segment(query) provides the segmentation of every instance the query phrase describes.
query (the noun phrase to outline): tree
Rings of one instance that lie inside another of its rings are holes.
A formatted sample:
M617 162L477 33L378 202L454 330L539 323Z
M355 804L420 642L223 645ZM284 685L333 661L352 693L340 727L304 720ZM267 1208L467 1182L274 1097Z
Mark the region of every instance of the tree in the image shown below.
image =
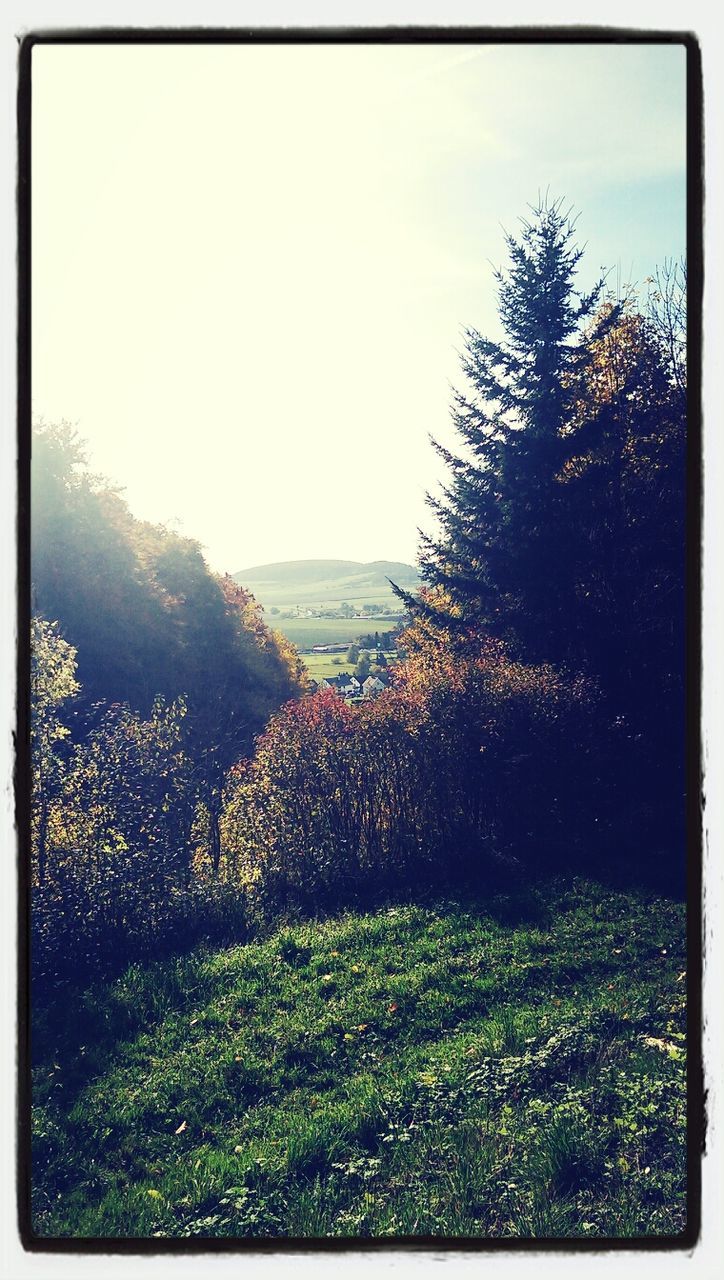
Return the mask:
M646 308L647 320L662 346L673 387L685 397L687 388L687 264L685 259L678 261L667 259L646 282L650 287Z
M255 599L230 579L211 573L198 544L165 528L135 520L121 496L102 479L88 472L80 443L68 423L37 429L33 438L32 511L32 587L37 610L58 619L69 642L77 649L81 696L78 703L85 733L92 729L98 704L125 703L141 716L149 716L159 694L170 703L181 696L187 700L182 732L204 778L214 777L214 789L233 760L249 750L271 711L306 687L306 676L297 652L284 637L266 627Z
M632 294L617 310L617 316L591 345L591 361L578 377L567 433L568 456L560 477L567 500L568 562L575 572L576 608L572 623L579 638L578 664L588 664L618 709L640 701L645 687L654 682L647 693L659 717L666 684L682 685L683 668L686 397L686 365L680 350L671 356L669 343ZM613 312L612 302L606 302L600 316Z
M460 457L433 441L452 476L441 498L427 497L442 529L438 539L423 535L420 562L424 582L444 589L443 597L455 607L446 615L449 626L475 626L506 639L531 661L549 660L565 653L570 599L560 585L567 581L562 564L560 474L566 451L565 436L574 378L589 359L591 335L584 327L599 303L604 283L601 278L589 293L579 294L573 281L583 252L573 244L574 224L559 202L540 201L518 240L508 234L509 268L495 273L504 339L498 344L467 328L462 364L470 390L454 393L453 419L465 451ZM417 613L424 606L399 588L396 593Z
M686 279L683 265L666 264L650 282L648 305L641 305L634 294L622 299L603 296L604 280L582 296L574 286L582 251L574 246L574 225L560 204L543 201L517 240L508 235L509 266L496 274L503 339L497 344L468 328L463 363L469 390L454 396L454 421L464 447L460 456L436 445L451 475L441 497L428 499L441 524L438 536L422 538L421 574L431 590L415 598L397 590L418 618L426 615L442 624L451 644L482 634L502 640L511 659L592 676L600 692L599 775L609 796L605 824L609 846L646 830L650 848L671 848L680 867L684 821L684 660L686 381Z
M46 877L49 814L52 801L58 795L66 764L62 746L70 731L60 718L60 706L77 695L80 687L75 677L77 665L75 649L63 639L57 622L49 622L38 616L33 616L31 623L31 668L30 677L31 723L33 847L35 874L41 886Z
M350 645L347 654L347 662L356 664L360 655L360 647L354 643Z
M592 360L580 374L568 433L569 455L561 478L567 501L567 560L577 594L570 628L577 664L594 674L604 697L608 724L617 726L616 734L600 744L611 753L609 785L616 792L619 815L628 814L631 830L646 828L656 839L658 860L664 847L683 850L685 822L685 556L687 395L685 346L649 307L642 311L634 294L619 307L617 318L592 345ZM685 317L685 297L675 302L679 325ZM670 868L676 873L682 866L680 855Z
M370 673L371 665L369 654L363 651L360 656L355 669L355 677L361 684L366 680Z

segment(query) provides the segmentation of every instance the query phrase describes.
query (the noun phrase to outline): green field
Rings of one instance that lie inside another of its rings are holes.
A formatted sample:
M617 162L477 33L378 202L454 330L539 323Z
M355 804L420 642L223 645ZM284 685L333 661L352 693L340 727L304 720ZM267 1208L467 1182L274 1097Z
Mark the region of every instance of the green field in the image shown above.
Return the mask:
M356 664L348 662L345 654L327 655L304 654L302 657L309 674L316 680L340 674L345 671L352 673Z
M325 654L321 655L313 654L303 654L302 658L309 673L316 680L340 674L346 672L354 674L355 663L350 663L347 659L346 654Z
M398 598L391 591L380 591L366 596L343 594L337 594L332 596L298 599L260 600L264 608L268 610L273 606L282 611L291 611L296 609L329 610L337 610L344 604L350 605L357 613L361 613L366 605L376 607L376 612L390 610L395 613L399 613L402 607ZM260 597L254 592L257 599Z
M388 580L389 576L406 590L415 591L419 582L417 572L412 566L397 562L380 561L367 564L341 560L308 560L283 562L243 570L234 575L235 580L250 590L265 611L265 620L269 626L282 632L300 648L308 648L318 644L352 642L368 632L391 630L403 619L404 612L399 599L392 590ZM318 611L337 610L345 603L359 613L366 605L377 605L379 611L392 610L391 616L378 612L369 617L337 618L282 616L297 609Z
M283 618L276 615L265 614L265 621L274 629L281 631L299 647L304 648L319 644L348 643L356 642L360 636L393 629L399 623L399 618L391 617L377 617L366 619Z
M542 1238L676 1235L685 1229L685 924L682 904L604 889L588 882L560 882L544 890L474 902L452 898L283 927L265 941L132 968L122 979L61 1003L51 1020L35 1009L33 1230L41 1237L397 1236Z

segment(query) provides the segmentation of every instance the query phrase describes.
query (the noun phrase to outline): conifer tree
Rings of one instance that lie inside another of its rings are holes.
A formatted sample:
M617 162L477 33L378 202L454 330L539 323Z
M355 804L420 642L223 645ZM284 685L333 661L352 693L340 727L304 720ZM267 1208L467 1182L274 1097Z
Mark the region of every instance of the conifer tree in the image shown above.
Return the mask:
M447 620L452 627L472 625L507 639L520 654L532 660L566 660L570 622L570 574L562 571L565 554L563 496L559 478L567 453L566 428L572 391L596 333L588 323L598 308L604 283L601 278L590 292L580 294L574 283L582 252L574 242L574 223L559 201L545 199L538 202L518 239L507 234L508 268L495 273L504 338L494 342L471 328L466 330L462 365L469 389L454 392L453 419L464 448L458 455L433 442L451 474L440 498L428 496L428 502L438 518L441 532L437 539L422 534L420 565L426 584L443 588L437 596L453 603ZM431 607L399 592L413 612Z
M645 829L658 853L670 849L669 870L680 873L684 818L684 546L687 406L685 325L686 283L684 271L665 266L648 312L641 311L634 292L621 302L605 297L603 278L587 293L576 290L576 275L583 253L576 245L574 224L559 202L541 201L518 237L508 236L509 266L496 274L503 338L497 343L468 328L462 362L468 389L454 394L453 419L463 447L458 454L436 445L451 474L440 498L427 499L441 524L437 538L423 536L419 567L429 590L417 598L398 592L414 614L442 627L447 638L501 638L509 656L529 664L547 663L591 676L601 697L599 741L594 775L582 760L579 786L595 784L601 831L625 830L636 840Z

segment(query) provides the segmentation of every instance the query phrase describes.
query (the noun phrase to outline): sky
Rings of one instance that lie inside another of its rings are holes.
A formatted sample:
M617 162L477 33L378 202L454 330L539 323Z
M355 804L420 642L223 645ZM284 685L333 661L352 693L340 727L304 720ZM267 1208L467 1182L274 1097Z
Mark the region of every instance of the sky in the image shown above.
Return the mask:
M585 246L581 286L609 269L611 284L642 281L666 258L683 256L686 240L685 143L685 49L676 45L439 45L35 46L32 73L32 399L37 419L75 423L93 468L122 487L132 512L199 540L214 570L231 572L277 560L321 558L416 560L417 528L432 528L424 497L444 478L428 437L455 445L449 414L451 385L464 385L458 367L464 325L498 338L493 267L505 264L504 230L514 232L540 191L562 198L578 212L577 235Z

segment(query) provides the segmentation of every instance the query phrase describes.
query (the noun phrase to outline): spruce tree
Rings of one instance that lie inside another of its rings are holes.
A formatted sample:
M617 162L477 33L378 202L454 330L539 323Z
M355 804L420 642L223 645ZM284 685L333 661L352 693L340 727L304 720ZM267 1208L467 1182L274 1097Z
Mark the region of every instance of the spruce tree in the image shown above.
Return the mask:
M422 534L420 569L426 585L442 588L450 607L441 606L450 626L480 629L507 639L521 655L533 660L566 660L571 636L570 566L566 566L565 523L570 517L559 476L567 454L566 428L570 401L582 365L587 361L592 334L590 320L599 305L604 283L601 278L590 292L580 293L574 283L582 252L574 243L574 223L560 202L541 200L524 221L519 239L507 234L508 268L494 272L504 339L497 343L467 328L462 363L468 390L454 392L453 419L464 448L459 455L432 441L451 473L440 499L427 495L441 528L437 539ZM432 607L400 593L414 611Z

